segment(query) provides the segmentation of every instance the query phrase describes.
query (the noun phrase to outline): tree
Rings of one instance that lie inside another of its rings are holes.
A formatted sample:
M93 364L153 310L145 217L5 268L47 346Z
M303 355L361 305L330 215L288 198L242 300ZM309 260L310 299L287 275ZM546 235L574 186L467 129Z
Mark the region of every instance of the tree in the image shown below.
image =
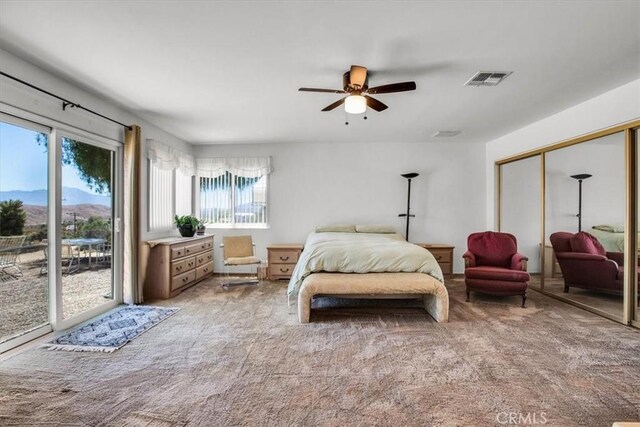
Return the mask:
M106 149L88 144L68 138L63 138L62 143L62 163L66 165L74 165L78 171L79 176L87 185L91 189L101 194L110 192L111 174L111 152ZM36 142L41 145L47 147L48 143L48 139L45 134L40 133L36 135Z
M22 235L24 231L24 227L26 222L26 213L22 206L23 206L23 202L20 200L9 200L7 201L0 202L0 235L5 236Z

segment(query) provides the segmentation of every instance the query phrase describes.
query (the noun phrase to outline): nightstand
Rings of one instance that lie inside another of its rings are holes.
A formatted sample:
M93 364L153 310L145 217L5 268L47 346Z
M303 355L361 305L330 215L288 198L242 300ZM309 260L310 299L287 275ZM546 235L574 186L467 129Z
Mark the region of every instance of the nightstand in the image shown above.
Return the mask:
M290 278L304 246L300 244L275 244L267 246L268 272L268 276L269 280L291 279Z
M444 244L417 243L417 245L422 247L428 250L432 253L442 270L444 277L449 279L453 278L453 252L455 247L450 245Z

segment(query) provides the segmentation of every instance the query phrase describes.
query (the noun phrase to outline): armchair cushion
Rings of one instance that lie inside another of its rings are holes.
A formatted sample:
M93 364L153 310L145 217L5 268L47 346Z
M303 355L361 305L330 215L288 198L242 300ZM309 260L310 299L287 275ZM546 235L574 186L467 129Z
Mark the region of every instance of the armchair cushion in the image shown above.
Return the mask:
M488 265L508 268L517 249L516 239L513 235L506 233L502 233L487 231L488 232L473 233L468 238L468 250L474 254L476 259L476 265Z
M499 281L524 282L528 282L530 278L529 274L527 272L520 270L512 270L508 268L485 266L481 266L477 267L470 267L465 270L465 277L468 279L481 279Z
M606 255L606 251L600 242L595 237L588 233L584 232L580 232L573 235L570 239L570 245L573 252L585 253L589 254L600 255Z

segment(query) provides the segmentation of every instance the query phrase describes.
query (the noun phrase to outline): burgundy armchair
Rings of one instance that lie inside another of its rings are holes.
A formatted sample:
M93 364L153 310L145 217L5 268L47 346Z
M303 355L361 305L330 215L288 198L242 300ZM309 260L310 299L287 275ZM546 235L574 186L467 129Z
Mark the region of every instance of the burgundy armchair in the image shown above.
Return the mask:
M465 263L465 278L467 301L470 301L470 291L502 296L522 295L522 307L525 307L526 293L530 276L526 271L528 258L517 252L517 240L512 234L487 231L471 234L468 238L468 250L463 256Z
M570 287L611 291L616 292L622 292L623 288L624 257L622 253L616 252L607 252L595 236L585 232L580 232L575 234L567 232L558 232L551 234L550 240L564 278L564 293L569 292Z

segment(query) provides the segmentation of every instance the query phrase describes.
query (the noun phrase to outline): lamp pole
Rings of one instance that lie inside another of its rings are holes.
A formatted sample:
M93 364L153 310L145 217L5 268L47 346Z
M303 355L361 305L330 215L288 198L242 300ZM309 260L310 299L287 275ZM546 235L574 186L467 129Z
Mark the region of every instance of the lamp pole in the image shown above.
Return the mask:
M400 217L406 217L406 241L409 241L409 228L410 218L416 216L411 214L410 213L410 206L411 184L411 180L419 175L418 173L405 173L405 174L400 175L408 180L408 188L407 205L407 209L406 213L397 215Z
M581 232L581 228L582 206L582 181L589 178L593 176L590 174L578 174L576 175L572 175L571 178L578 180L579 188L579 199L578 214L576 215L578 219L578 232Z

